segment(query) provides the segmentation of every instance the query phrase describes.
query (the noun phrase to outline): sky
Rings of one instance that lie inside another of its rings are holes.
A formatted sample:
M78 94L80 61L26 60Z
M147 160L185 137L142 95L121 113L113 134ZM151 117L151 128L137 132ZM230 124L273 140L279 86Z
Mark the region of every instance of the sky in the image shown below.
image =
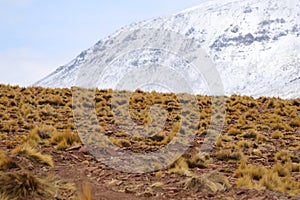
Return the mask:
M13 85L28 86L34 83L52 72L61 65L65 65L86 49L90 48L98 41L110 35L120 28L135 22L155 18L161 16L166 16L197 5L206 0L112 0L108 1L98 0L23 0L0 0L0 83Z

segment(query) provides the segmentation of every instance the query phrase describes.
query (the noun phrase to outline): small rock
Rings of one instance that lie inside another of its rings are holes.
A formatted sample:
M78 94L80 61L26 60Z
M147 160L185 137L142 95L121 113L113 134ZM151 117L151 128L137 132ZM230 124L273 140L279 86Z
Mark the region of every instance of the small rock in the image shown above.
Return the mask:
M89 153L88 149L85 147L81 147L79 150L80 153L84 153L85 154Z
M66 149L66 151L70 151L75 150L81 148L81 145L76 145L78 146L69 147L71 148Z

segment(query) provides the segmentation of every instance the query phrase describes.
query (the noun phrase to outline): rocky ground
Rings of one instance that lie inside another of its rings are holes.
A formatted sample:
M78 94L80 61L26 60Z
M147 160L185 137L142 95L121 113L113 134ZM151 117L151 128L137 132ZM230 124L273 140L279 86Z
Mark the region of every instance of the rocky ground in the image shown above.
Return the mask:
M73 120L74 102L72 102L72 91L68 89L23 88L1 85L0 91L0 199L138 199L300 199L300 99L284 100L277 98L264 98L254 99L250 97L235 96L225 97L225 103L221 105L222 98L217 98L217 104L225 109L224 122L220 114L214 119L213 114L211 98L206 96L196 96L199 112L199 119L197 124L186 124L195 128L195 137L187 150L183 155L168 167L151 172L141 173L124 173L98 161L101 155L92 155L88 139L77 131L81 129ZM160 103L167 113L167 122L160 132L147 139L137 134L133 137L120 129L112 114L112 100L113 96L111 90L96 91L95 100L97 119L100 129L110 141L124 151L133 151L137 153L153 152L166 146L174 137L179 130L175 128L195 114L191 111L186 113L180 112L179 103L174 94L146 93L139 91L132 93L126 92L122 93L130 96L129 105L132 119L139 125L149 124L149 117L145 111L148 104ZM209 134L213 141L211 151L198 154ZM215 128L211 130L212 124L223 123L219 136ZM119 95L116 101L118 105L123 105L125 101ZM129 123L125 119L124 124Z

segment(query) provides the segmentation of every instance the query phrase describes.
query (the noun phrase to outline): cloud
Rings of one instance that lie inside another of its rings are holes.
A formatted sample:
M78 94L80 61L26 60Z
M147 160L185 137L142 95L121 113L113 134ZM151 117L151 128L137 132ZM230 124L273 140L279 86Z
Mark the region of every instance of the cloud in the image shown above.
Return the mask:
M51 58L45 54L31 49L25 48L15 48L17 49L12 49L4 51L0 51L0 83L10 84L13 85L28 86L32 84L50 73L54 70L59 66L59 59L55 59Z

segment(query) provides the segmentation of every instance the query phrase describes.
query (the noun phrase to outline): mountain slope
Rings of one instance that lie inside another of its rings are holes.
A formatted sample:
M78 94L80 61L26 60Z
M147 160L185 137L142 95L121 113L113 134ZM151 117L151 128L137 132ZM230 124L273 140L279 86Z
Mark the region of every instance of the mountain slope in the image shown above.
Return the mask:
M279 96L283 98L300 98L300 91L300 6L300 0L248 0L244 1L234 0L215 0L209 1L198 6L170 16L136 23L121 29L111 36L100 41L88 50L84 51L76 58L66 65L59 68L54 72L45 78L34 84L46 87L70 87L75 85L77 76L81 68L87 68L91 62L97 63L97 60L102 59L102 55L109 53L107 48L113 37L121 33L132 30L143 28L156 28L162 30L166 29L178 32L187 37L198 41L214 62L223 82L226 95L237 94L256 96ZM118 61L119 70L123 71L119 68L137 63L154 60L150 58L140 58L128 55L125 59ZM104 87L113 87L113 84L109 84ZM202 93L201 89L196 93ZM129 41L132 36L128 35ZM150 62L155 64L155 60ZM139 54L146 53L145 51Z

